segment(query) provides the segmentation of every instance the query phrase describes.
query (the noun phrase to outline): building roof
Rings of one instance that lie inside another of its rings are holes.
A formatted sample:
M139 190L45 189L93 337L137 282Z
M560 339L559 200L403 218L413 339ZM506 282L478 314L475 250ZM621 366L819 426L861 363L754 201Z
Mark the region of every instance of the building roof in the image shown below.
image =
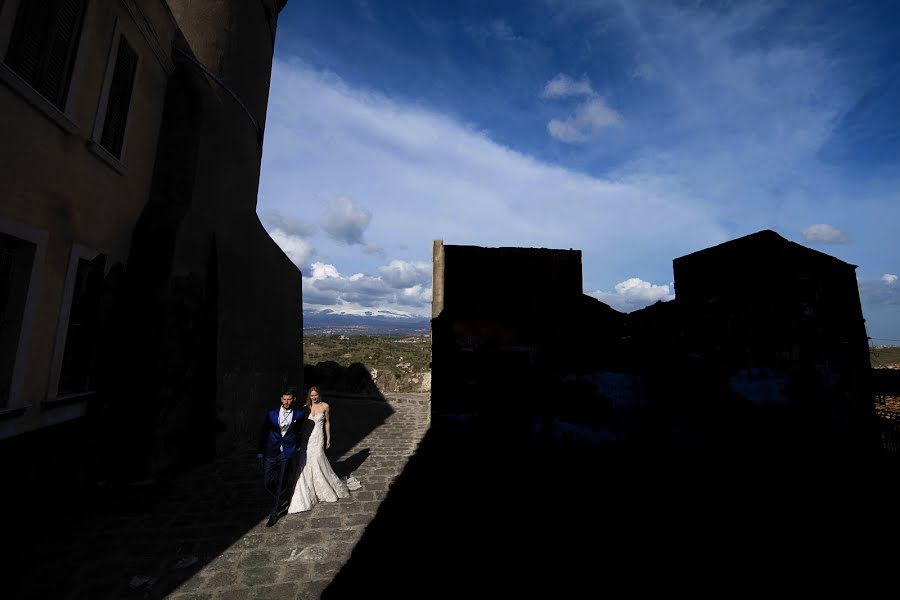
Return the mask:
M741 253L753 254L762 251L776 251L780 253L787 252L814 261L821 261L826 260L842 264L854 269L858 266L848 263L830 255L788 240L772 230L767 229L732 240L676 258L673 262L680 262L698 260L707 260L720 253L730 254Z

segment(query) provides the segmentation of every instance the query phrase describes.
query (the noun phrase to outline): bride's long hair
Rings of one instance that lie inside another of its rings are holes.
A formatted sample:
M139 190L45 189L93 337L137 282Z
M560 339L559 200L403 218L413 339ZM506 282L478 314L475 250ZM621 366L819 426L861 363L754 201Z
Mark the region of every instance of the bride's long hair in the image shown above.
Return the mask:
M307 392L305 398L305 404L308 410L311 412L312 401L310 396L313 391L317 392L321 401L322 394L317 386L311 386Z

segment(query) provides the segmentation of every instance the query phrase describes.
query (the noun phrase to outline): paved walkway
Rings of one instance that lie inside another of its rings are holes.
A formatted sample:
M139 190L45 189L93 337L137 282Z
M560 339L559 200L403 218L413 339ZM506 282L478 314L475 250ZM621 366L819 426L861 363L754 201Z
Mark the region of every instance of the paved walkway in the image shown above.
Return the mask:
M317 598L350 556L352 549L375 514L390 485L403 469L427 429L430 407L426 401L427 395L387 399L395 412L387 421L337 459L344 460L365 449L372 452L353 474L362 482L362 489L351 493L351 498L332 503L317 504L310 512L284 516L273 528L266 528L262 521L222 554L177 589L169 598L182 600L262 598Z
M31 554L35 560L26 560L10 598L141 598L206 599L317 598L348 559L353 548L376 513L389 487L401 472L429 427L430 407L427 394L405 395L387 401L335 398L332 403L346 428L350 412L367 415L368 424L359 427L355 443L331 457L338 475L351 472L363 485L347 499L316 505L310 512L283 516L273 528L264 527L271 498L261 489L261 471L249 450L236 457L222 457L213 464L192 470L159 490L131 488L128 498L117 492L114 506L99 507L65 534L42 533Z

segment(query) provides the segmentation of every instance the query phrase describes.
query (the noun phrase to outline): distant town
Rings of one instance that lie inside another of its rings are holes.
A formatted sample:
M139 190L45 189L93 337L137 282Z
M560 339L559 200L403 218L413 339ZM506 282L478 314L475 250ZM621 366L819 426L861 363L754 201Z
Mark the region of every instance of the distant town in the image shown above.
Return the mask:
M304 335L393 336L430 335L430 319L423 317L373 315L355 315L321 311L304 312L303 327Z

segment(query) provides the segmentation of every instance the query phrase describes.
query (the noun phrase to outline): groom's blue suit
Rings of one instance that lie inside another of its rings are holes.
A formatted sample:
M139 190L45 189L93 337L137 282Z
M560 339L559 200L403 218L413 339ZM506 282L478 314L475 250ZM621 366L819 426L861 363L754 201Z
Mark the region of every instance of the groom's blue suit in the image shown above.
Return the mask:
M262 428L259 441L258 453L263 455L267 458L273 458L283 453L288 458L294 456L298 449L305 451L305 444L309 435L308 418L308 410L306 406L292 408L293 414L293 420L286 433L282 436L279 421L279 408L267 412Z
M302 468L306 453L306 446L313 424L308 418L308 409L304 406L292 409L292 420L283 436L279 420L280 409L275 409L267 413L261 429L258 448L258 456L264 457L264 486L276 497L271 513L272 518L277 515L286 497L290 493L288 489L298 466Z

